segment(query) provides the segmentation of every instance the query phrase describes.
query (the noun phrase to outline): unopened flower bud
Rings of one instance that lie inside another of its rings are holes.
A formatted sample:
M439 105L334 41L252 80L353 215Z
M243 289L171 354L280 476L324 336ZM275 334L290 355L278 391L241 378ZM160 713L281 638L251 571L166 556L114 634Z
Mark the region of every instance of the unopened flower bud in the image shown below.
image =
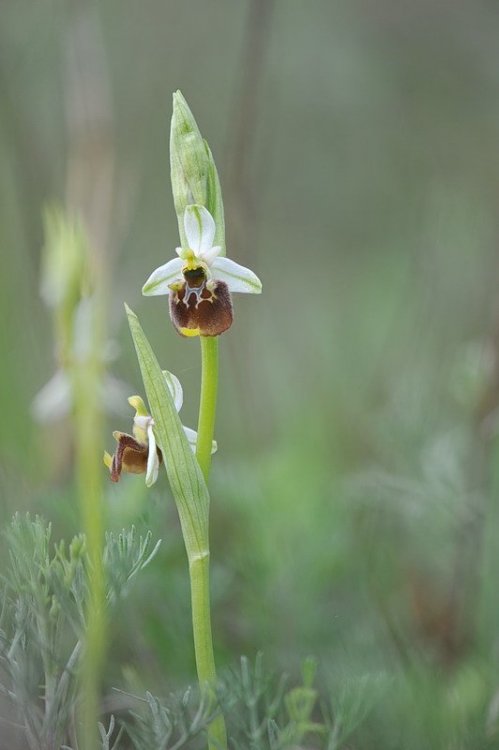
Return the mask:
M185 210L188 205L197 204L206 207L214 217L217 225L217 242L224 248L224 226L223 207L219 179L211 152L206 142L202 137L194 117L181 92L177 91L173 95L173 112L171 124L170 145L171 177L175 209L177 214L182 245L186 243L183 220Z

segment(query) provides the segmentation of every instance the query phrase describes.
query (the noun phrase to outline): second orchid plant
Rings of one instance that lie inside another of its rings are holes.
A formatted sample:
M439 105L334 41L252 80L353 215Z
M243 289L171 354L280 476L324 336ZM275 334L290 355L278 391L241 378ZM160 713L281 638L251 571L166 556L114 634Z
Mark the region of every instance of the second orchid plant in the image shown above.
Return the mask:
M233 321L231 292L259 293L263 287L254 272L225 257L224 213L219 179L212 155L182 94L176 91L173 98L170 150L172 189L179 227L180 245L176 250L176 256L153 271L142 289L144 296L168 295L171 322L181 336L200 338L202 369L199 416L197 433L181 424L178 414L183 400L181 384L172 373L162 370L135 314L127 307L128 319L142 375L148 407L140 396L130 396L129 403L135 410L132 434L114 432L117 445L114 455L105 454L104 459L113 481L118 481L122 472L144 473L147 487L155 483L161 464L165 467L178 510L189 564L194 645L199 683L202 691L213 698L216 675L212 640L209 589L209 495L207 486L212 454L217 447L213 439L218 381L218 337L230 327ZM228 746L223 716L218 715L209 726L208 741L211 750L222 750Z

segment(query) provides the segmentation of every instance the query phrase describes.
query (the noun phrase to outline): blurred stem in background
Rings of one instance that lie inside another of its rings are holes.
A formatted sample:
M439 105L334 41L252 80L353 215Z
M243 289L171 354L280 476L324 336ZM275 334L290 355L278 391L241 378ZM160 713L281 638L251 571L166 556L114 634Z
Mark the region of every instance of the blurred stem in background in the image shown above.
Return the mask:
M255 146L260 120L262 84L266 70L272 20L275 5L274 0L252 0L247 6L245 31L238 68L239 73L235 82L228 137L229 141L223 173L225 180L226 211L231 217L232 240L231 247L235 248L234 253L241 261L247 261L250 255L254 264L257 245L258 217L262 196L261 186L266 182L266 174L255 174L255 164L269 164L269 158L256 159Z
M86 619L87 628L81 674L82 698L81 750L92 750L98 746L97 724L100 712L100 691L106 639L105 584L102 559L104 524L103 516L102 423L102 396L104 389L104 367L103 362L104 326L113 240L112 232L115 192L111 89L98 3L72 4L68 10L66 40L66 86L65 95L69 153L67 172L67 204L81 221L88 238L88 258L94 294L89 302L87 348L72 368L72 382L74 390L76 459L81 519L87 541L90 569Z
M273 160L272 147L267 139L257 139L269 113L264 114L263 99L264 87L271 47L271 36L275 5L275 0L252 0L247 3L243 37L234 80L227 136L227 145L222 173L224 179L225 209L231 219L229 240L232 253L241 261L258 265L259 241L259 229L262 213L262 205L265 201L265 188ZM257 413L250 405L258 400L254 382L236 355L235 342L229 339L226 352L233 376L232 380L240 396L238 401L247 432L255 436L259 434L260 425ZM240 320L239 324L244 332L245 320Z
M81 668L82 703L81 718L82 722L81 739L83 750L91 750L97 746L97 725L100 712L100 685L106 638L105 589L105 579L103 567L103 515L102 466L100 437L102 433L101 395L103 378L101 352L103 339L100 309L100 304L95 304L90 328L91 334L90 345L86 358L73 363L72 373L73 396L75 408L75 435L77 480L81 520L86 537L89 565L89 588L86 606L86 625L85 646Z
M61 210L52 209L45 214L45 240L42 275L42 296L52 311L56 349L59 367L57 373L40 392L34 401L34 410L39 419L49 420L65 415L73 418L77 486L81 521L86 540L89 568L86 601L79 604L85 609L86 632L83 636L84 648L81 665L82 705L82 748L89 750L96 747L100 697L100 679L105 641L105 579L103 569L103 504L101 455L102 415L105 370L103 355L104 340L103 289L95 280L97 275L92 264L92 252L80 224Z

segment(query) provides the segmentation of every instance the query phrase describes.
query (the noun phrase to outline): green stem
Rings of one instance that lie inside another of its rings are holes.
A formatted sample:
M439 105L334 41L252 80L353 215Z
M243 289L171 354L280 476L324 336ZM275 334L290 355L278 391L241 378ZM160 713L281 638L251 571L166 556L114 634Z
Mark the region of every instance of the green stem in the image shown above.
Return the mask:
M197 672L201 690L208 693L210 700L214 700L213 688L216 683L216 672L213 649L210 608L209 569L210 552L208 548L203 553L192 555L189 562L194 643ZM218 339L214 337L201 337L202 366L201 389L196 456L206 481L208 480L211 464L211 453L215 422L218 381ZM208 726L208 740L209 750L223 750L228 747L224 717L220 714Z
M212 704L216 699L213 689L217 679L213 649L210 609L209 580L209 551L203 555L191 560L189 566L191 589L192 614L195 654L198 677L201 691L206 695ZM224 750L227 746L227 741L225 723L222 715L218 715L210 724L208 728L208 742L209 750Z
M201 336L202 373L201 380L201 389L196 456L206 481L208 480L211 464L211 456L215 422L218 381L218 338Z
M75 388L77 449L77 470L81 517L85 534L90 568L89 575L89 596L86 608L86 634L81 673L82 695L81 728L81 743L83 750L94 750L97 746L97 724L100 713L100 684L106 637L105 596L105 583L102 559L103 553L103 535L101 461L99 438L101 431L101 419L99 398L102 373L97 358L92 358L77 368L73 382Z

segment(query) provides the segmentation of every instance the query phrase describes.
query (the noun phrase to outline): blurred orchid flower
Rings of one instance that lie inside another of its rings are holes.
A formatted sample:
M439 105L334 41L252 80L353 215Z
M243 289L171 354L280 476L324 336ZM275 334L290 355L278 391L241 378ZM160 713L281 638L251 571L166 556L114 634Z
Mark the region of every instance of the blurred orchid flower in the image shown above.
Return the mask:
M176 248L177 257L154 270L144 285L142 291L144 295L151 296L169 294L171 319L180 334L186 336L216 336L228 329L232 323L233 315L232 311L231 292L259 294L262 289L261 282L251 270L221 255L222 247L213 245L216 230L215 221L207 209L199 204L187 205L184 214L184 227L188 248Z
M73 390L70 371L71 367L70 359L73 365L78 366L86 361L91 352L92 346L92 332L94 308L94 299L90 297L81 299L77 305L68 344L60 366L52 377L34 397L31 408L34 418L38 421L44 423L52 423L70 414L73 406ZM109 374L105 374L101 387L101 403L107 412L113 414L121 414L123 401L129 388L126 384ZM106 342L102 355L102 364L108 364L116 358L117 350L115 342L111 340Z
M110 470L112 482L118 482L122 472L139 474L146 473L145 482L148 487L156 482L160 465L163 459L161 451L157 445L154 433L154 420L148 412L143 400L140 396L135 395L129 398L128 402L136 411L133 423L132 435L117 431L113 432L113 436L118 444L113 456L106 452L104 454L104 463ZM163 371L166 383L172 396L176 410L179 412L183 403L183 391L179 381L171 372ZM184 431L191 448L195 452L197 440L197 432L187 427L183 426ZM212 447L212 454L217 450L217 444L213 440Z

